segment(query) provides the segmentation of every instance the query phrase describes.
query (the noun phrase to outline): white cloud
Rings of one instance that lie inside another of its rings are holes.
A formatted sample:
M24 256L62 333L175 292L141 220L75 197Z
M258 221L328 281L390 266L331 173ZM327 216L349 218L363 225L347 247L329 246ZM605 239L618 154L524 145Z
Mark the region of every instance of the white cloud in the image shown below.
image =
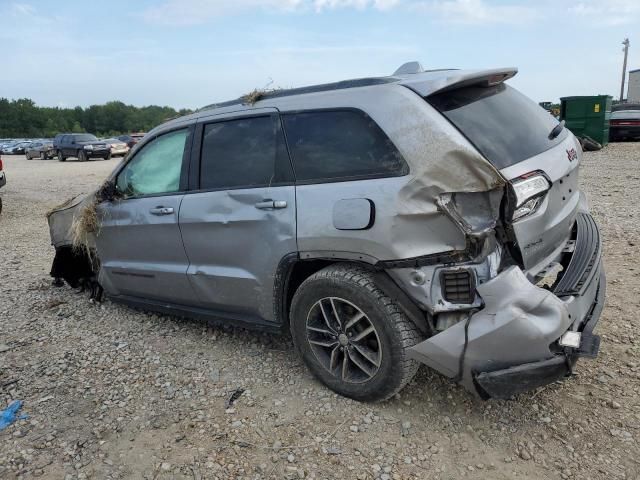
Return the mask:
M412 6L416 9L432 15L448 23L475 25L500 24L519 24L536 20L540 15L533 7L515 4L495 4L482 0L442 0L438 1L425 1L417 2Z
M400 2L400 0L313 0L310 2L301 2L301 4L312 3L315 10L320 11L332 9L347 8L353 8L361 10L369 7L373 7L380 10L387 10L397 6Z
M318 12L348 8L362 10L371 7L380 10L387 10L399 4L403 0L232 0L166 0L157 7L151 7L144 11L142 15L145 20L151 23L171 25L191 25L204 23L213 18L240 13L249 13L253 11L268 12L279 12L283 13L303 11L313 11Z
M17 15L30 15L28 16L35 14L35 9L32 5L21 3L12 3L11 8L12 12Z
M522 23L539 17L536 8L515 3L512 4L487 0L165 0L160 5L148 8L142 14L143 18L150 23L172 25L189 25L205 23L213 18L236 14L244 14L257 11L283 13L300 12L304 13L313 12L319 13L327 11L346 9L387 11L400 8L413 12L418 12L430 15L435 19L451 23L471 24Z
M640 0L586 0L568 8L569 13L585 18L595 25L606 26L610 26L623 25L640 22Z

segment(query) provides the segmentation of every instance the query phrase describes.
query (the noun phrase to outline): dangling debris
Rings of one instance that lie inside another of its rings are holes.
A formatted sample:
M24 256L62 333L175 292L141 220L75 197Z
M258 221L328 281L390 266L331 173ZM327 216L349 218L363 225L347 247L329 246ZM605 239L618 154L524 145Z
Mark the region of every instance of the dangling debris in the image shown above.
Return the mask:
M284 89L280 87L270 88L269 89L269 85L273 82L269 82L266 88L259 89L255 89L249 93L241 97L243 105L244 104L253 106L259 101L263 99L270 94Z
M242 97L243 103L246 104L253 106L257 102L262 99L267 92L263 90L254 89L254 90L247 94L243 96Z
M89 250L89 235L96 234L99 232L100 224L97 211L98 202L95 198L81 208L77 215L74 216L70 231L70 235L73 247L77 249L82 248Z

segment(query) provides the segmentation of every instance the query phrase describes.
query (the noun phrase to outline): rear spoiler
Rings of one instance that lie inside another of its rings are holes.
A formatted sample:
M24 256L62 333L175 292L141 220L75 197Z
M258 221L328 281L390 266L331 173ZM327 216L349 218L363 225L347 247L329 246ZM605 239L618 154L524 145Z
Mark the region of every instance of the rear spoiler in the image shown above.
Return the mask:
M456 70L441 72L435 77L427 72L423 74L417 74L404 79L399 83L414 91L422 97L426 97L438 93L470 86L482 86L486 87L499 84L517 75L518 69L514 67L506 68L470 71Z

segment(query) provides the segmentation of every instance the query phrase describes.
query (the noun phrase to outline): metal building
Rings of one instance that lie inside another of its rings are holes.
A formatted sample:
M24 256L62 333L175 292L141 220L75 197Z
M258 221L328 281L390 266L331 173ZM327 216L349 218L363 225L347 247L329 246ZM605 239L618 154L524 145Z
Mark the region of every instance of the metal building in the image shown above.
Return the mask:
M627 100L629 102L640 102L640 69L630 70L629 73L628 87Z

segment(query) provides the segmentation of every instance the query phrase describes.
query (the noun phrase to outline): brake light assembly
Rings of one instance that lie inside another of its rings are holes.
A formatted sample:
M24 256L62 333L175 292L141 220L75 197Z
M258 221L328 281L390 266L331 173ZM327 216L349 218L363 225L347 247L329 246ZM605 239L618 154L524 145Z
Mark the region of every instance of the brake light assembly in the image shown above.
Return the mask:
M611 120L610 122L610 126L640 126L640 120Z
M511 181L511 190L514 207L511 216L512 221L516 221L535 213L543 201L552 184L543 171L534 171L523 175Z

